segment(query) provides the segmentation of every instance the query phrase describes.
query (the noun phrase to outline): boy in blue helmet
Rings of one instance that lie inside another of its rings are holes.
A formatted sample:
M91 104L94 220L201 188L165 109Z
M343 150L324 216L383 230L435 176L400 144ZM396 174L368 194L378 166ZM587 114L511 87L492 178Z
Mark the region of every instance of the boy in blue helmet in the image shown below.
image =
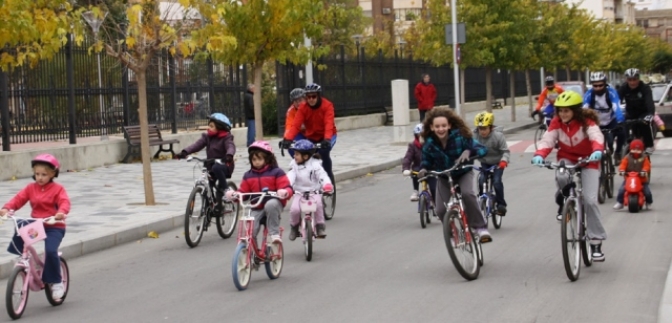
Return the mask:
M218 216L222 211L222 198L228 187L227 182L234 170L234 157L236 150L234 137L231 133L231 123L225 115L221 113L213 113L208 120L208 130L196 142L186 148L176 155L176 158L180 159L184 158L205 148L206 150L206 158L211 159L221 159L224 163L208 163L205 165L210 172L217 181L216 199L217 203L215 212Z

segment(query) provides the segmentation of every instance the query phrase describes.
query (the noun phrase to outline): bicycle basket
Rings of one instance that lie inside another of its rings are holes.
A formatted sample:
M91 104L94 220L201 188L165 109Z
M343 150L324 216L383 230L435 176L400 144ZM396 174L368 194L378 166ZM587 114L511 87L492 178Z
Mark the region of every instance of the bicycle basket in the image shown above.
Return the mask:
M306 200L305 199L301 199L300 202L300 210L303 212L316 212L317 208L317 204L314 200L310 199Z
M25 245L29 246L33 244L46 239L46 235L42 221L34 221L29 224L23 226L19 228L18 232L20 236L23 240Z

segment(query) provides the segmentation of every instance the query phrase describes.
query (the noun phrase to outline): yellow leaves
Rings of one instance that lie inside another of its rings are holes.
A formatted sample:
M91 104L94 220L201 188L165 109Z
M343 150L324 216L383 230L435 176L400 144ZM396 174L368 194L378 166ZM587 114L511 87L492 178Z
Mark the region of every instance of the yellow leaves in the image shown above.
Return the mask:
M159 238L159 234L155 231L151 231L148 233L148 237L150 238L157 239Z
M125 41L128 48L134 48L136 43L136 41L135 37L132 37L128 36Z
M179 0L180 5L181 5L185 8L191 7L190 6L190 1L188 0Z

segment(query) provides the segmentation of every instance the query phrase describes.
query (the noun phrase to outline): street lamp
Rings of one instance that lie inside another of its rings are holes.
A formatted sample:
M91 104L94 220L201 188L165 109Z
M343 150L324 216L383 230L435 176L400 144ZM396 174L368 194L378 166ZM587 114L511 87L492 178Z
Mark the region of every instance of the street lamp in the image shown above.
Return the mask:
M108 140L105 124L104 109L102 91L102 80L101 73L100 54L98 51L97 56L98 82L100 94L99 95L100 114L101 120L101 140ZM94 34L94 38L97 43L98 37L98 33L101 26L108 13L106 12L103 13L102 17L97 16L93 11L90 10L82 13L82 17L86 20L87 24L91 27Z

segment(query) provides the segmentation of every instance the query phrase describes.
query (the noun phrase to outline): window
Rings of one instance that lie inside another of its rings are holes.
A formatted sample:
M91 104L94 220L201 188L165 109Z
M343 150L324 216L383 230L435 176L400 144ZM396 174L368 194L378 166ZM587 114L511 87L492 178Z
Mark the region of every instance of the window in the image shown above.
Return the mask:
M648 24L651 27L658 27L658 19L649 19Z

